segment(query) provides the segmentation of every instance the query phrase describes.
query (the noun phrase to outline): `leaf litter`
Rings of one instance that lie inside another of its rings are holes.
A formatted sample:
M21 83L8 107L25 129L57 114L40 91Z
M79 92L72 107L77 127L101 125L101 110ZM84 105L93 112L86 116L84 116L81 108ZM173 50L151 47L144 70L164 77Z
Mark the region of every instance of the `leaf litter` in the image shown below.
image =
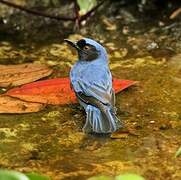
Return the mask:
M57 78L48 80L44 80L36 82L33 81L46 77L52 74L53 70L46 65L42 64L30 63L24 63L26 64L10 65L0 65L0 87L9 88L15 86L23 85L23 86L12 89L0 96L0 113L24 113L37 112L41 110L45 107L45 104L61 105L68 104L77 103L76 97L73 91L70 86L70 82L69 78ZM116 93L120 92L122 90L136 83L135 81L127 80L121 80L115 79L113 83Z
M26 63L28 64L10 65L0 65L0 87L6 87L10 86L10 87L14 86L18 86L24 84L35 81L42 78L50 75L53 71L53 70L48 67L48 66L40 64L36 64Z
M76 97L74 92L71 88L70 81L68 77L66 78L58 78L46 80L39 81L23 85L23 86L17 88L11 89L7 92L6 91L6 95L18 98L25 101L35 102L47 104L57 105L61 105L77 103ZM113 86L115 90L116 94L117 93L135 84L136 82L137 81L128 80L124 80L114 79L113 82Z
M0 98L0 113L26 113L37 112L41 110L46 106L44 105L39 103L27 102L20 100L16 98L10 97L5 95L1 95Z

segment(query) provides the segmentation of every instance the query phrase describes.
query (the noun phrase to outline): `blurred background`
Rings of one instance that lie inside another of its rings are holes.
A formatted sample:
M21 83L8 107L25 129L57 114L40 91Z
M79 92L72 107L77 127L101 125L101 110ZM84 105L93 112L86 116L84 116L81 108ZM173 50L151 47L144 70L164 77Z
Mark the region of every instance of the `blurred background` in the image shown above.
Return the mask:
M132 34L142 34L149 31L153 33L164 33L167 35L173 34L176 39L180 38L180 0L106 0L101 2L101 0L92 0L88 1L80 0L75 1L73 0L69 0L65 1L61 0L16 0L6 1L0 0L0 38L3 39L8 38L11 40L39 42L59 41L66 37L67 35L78 32L84 35L97 36L97 38L105 39L110 38L115 39L119 38L119 40L123 39ZM70 18L70 20L62 20L61 17ZM81 19L80 17L87 14L87 16ZM93 9L92 13L88 14L92 8ZM6 4L6 2L10 2L10 4ZM14 7L13 4L18 6ZM49 18L45 16L51 16Z

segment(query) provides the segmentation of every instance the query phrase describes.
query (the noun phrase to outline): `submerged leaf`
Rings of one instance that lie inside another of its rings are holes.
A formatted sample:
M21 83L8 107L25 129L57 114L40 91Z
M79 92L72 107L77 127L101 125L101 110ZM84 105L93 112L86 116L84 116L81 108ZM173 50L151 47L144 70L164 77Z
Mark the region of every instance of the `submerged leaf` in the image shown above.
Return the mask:
M181 154L181 145L180 147L175 154L175 157L179 157Z
M121 175L115 177L115 180L143 180L145 179L141 176L134 174L129 173Z
M129 134L124 132L123 133L119 133L115 132L111 134L111 138L114 139L124 139L128 138Z
M16 86L24 84L29 83L47 76L51 74L52 73L52 69L51 69L45 65L26 63L28 64L12 65L0 65L0 87Z
M53 79L40 81L24 85L19 88L15 88L8 91L6 94L10 96L19 98L26 101L34 102L38 102L46 104L65 104L76 103L76 98L74 93L71 89L70 84L70 82L68 78L56 78L58 79Z
M44 105L39 103L35 103L27 102L20 100L16 98L11 97L3 95L1 96L0 97L0 113L24 113L37 112L43 109L44 107Z
M29 179L30 180L50 180L50 178L46 176L40 175L36 173L27 173L26 175Z
M96 176L92 177L87 179L88 180L112 180L112 178L108 176Z
M0 180L30 180L28 177L23 174L19 172L7 170L0 170Z
M66 104L77 103L76 97L75 94L71 88L69 78L55 78L57 79L44 80L24 85L20 87L9 90L9 91L5 94L13 97L16 97L25 101L36 102L47 104L54 104L54 105L58 104L62 105ZM131 86L136 83L135 81L114 79L113 82L113 86L115 90L116 94L117 93Z
M128 128L123 128L121 129L120 129L112 133L111 136L112 139L123 139L128 138L129 135L134 136L139 136L139 135L134 129Z

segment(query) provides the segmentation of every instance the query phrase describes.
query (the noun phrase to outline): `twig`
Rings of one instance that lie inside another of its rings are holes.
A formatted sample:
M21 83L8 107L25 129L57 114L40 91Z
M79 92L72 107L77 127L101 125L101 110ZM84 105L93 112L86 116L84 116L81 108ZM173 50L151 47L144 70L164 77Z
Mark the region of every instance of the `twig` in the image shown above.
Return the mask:
M75 16L73 17L60 16L56 16L48 14L38 11L30 9L27 8L20 5L15 4L11 2L9 2L5 0L0 0L0 3L4 4L11 7L18 9L27 13L34 14L32 15L37 15L42 17L46 17L52 19L64 21L75 21L75 22L78 26L79 28L81 21L82 21L86 19L90 16L91 16L93 12L97 10L105 1L103 0L99 3L93 8L84 15L82 16L79 15L79 8L77 3L76 0L75 1L75 7L74 5L75 12Z
M80 9L77 3L77 0L74 0L74 11L76 19L75 22L75 29L78 28L79 30L80 26L80 16L79 11Z
M181 7L177 9L170 15L169 19L170 18L171 19L175 19L180 13L181 15Z
M28 13L40 16L49 18L57 20L65 21L69 20L71 21L75 21L76 19L76 17L70 17L56 16L44 13L34 10L23 7L19 5L15 4L14 3L3 0L0 0L0 3L4 4L11 7L18 9L27 13Z

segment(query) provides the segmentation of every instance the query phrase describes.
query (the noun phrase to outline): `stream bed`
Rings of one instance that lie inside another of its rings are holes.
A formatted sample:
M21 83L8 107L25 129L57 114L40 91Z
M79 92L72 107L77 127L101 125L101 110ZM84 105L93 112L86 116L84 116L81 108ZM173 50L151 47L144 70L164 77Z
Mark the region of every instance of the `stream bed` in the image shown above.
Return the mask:
M36 113L22 114L0 114L0 168L4 168L16 170L22 172L37 172L52 177L53 180L70 179L84 180L95 175L102 175L115 176L126 172L140 174L148 180L181 180L181 157L175 158L175 154L181 145L181 38L180 30L181 24L177 26L173 26L174 30L169 26L161 32L159 27L143 30L143 26L135 27L135 32L125 26L119 29L119 25L114 29L100 28L101 25L96 26L94 30L92 25L89 32L86 28L78 33L70 33L66 36L56 40L50 40L44 43L20 42L15 42L6 37L1 36L0 49L0 64L40 63L48 65L54 69L53 74L47 78L63 77L67 77L72 66L75 62L77 57L76 52L71 49L63 42L63 38L68 38L77 40L84 36L99 40L106 48L108 52L110 61L110 67L113 77L138 81L136 85L129 88L116 95L116 103L118 118L125 123L125 131L112 137L100 136L82 133L82 128L86 117L84 112L78 104L62 106L53 106L49 105L42 111ZM7 90L1 87L1 93ZM109 24L102 23L106 26L113 26ZM168 31L174 34L169 35ZM105 22L104 16L102 21Z

